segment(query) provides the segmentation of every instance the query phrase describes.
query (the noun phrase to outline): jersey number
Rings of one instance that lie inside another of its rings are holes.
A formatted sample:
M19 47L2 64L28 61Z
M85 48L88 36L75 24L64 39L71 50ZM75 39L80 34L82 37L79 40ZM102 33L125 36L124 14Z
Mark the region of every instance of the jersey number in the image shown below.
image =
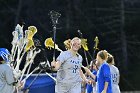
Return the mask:
M76 64L73 69L73 73L76 73L76 71L78 68L78 66Z
M113 83L116 83L117 81L117 74L112 74L112 79Z

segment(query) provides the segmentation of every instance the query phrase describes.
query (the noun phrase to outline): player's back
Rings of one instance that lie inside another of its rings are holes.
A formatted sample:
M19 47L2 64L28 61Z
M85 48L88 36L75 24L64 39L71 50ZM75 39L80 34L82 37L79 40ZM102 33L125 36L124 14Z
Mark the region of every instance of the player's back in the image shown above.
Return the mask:
M110 65L110 69L112 82L112 92L115 93L120 93L119 85L117 84L119 84L119 80L120 76L119 71L117 67L113 65Z
M12 70L9 65L5 64L0 64L0 93L13 93L13 85L12 84L14 81Z

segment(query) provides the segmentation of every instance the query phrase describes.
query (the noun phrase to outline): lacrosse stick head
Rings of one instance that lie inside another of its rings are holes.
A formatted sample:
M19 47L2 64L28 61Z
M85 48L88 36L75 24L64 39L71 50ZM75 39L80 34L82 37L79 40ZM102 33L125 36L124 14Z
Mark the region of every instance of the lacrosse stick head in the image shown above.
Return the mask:
M87 39L81 39L81 44L85 51L88 51L89 50L87 44Z
M13 38L12 44L16 44L18 40L18 32L16 31L14 31L12 32Z
M45 46L47 46L45 47L49 49L54 48L54 43L52 39L53 38L47 38L44 43ZM55 44L55 49L60 49L57 47L59 46Z
M41 43L39 39L33 38L34 43L35 47L38 47L36 48L41 47Z
M34 44L33 40L29 39L27 44L25 48L26 52L27 51L33 47L34 45Z
M27 51L33 47L34 45L33 37L37 31L37 28L34 26L30 26L29 26L27 31L26 29L25 35L25 39L26 37L28 41L25 49Z
M34 26L30 26L29 25L28 30L25 31L25 38L30 39L34 38L33 37L37 32L37 28Z
M61 14L57 12L52 10L52 12L51 10L49 14L51 19L54 26L56 26L57 23L58 25L58 19L61 15Z
M70 42L71 44L71 39L67 39L69 40L65 40L64 43L66 50L67 50L71 49L71 45Z
M7 50L9 49L4 48L0 48L0 57L2 57L2 59L6 62L11 62L11 56L9 51Z
M29 25L28 30L32 31L33 35L36 33L37 33L37 28L34 26L30 26Z
M23 27L21 27L18 23L16 27L15 26L15 31L19 32L18 33L18 39L24 38L23 37Z
M97 36L96 36L94 40L95 42L95 44L94 49L98 49L99 40Z
M52 69L48 66L47 62L40 62L39 64L39 68L45 70L50 70Z
M31 30L26 30L27 39L32 39L34 35L34 32L33 34Z

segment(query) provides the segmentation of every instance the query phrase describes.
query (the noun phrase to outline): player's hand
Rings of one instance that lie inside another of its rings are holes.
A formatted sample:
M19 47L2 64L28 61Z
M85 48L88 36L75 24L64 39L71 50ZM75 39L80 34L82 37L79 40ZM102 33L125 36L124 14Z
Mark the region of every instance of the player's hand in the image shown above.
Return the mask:
M89 80L89 84L93 84L94 80L90 79Z
M90 71L87 67L82 66L82 69L83 67L85 71L86 71L89 75Z
M56 61L52 61L51 64L52 67L55 67L56 65Z
M85 83L90 84L90 80L88 79L84 79L86 80L82 80L82 83Z
M13 70L13 72L15 79L18 79L21 75L21 73L22 75L21 70L15 71L17 70Z
M100 93L106 93L106 90L104 90Z
M24 88L25 81L19 81L17 86L18 90L20 90Z
M91 82L88 78L86 81L87 84L91 84Z

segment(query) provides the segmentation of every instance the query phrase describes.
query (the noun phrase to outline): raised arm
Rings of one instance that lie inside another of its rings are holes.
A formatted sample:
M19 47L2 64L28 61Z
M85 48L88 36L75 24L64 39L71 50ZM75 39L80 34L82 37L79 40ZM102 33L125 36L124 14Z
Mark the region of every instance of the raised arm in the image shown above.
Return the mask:
M60 68L61 64L61 62L59 61L53 61L52 60L51 65L54 71L56 71Z

